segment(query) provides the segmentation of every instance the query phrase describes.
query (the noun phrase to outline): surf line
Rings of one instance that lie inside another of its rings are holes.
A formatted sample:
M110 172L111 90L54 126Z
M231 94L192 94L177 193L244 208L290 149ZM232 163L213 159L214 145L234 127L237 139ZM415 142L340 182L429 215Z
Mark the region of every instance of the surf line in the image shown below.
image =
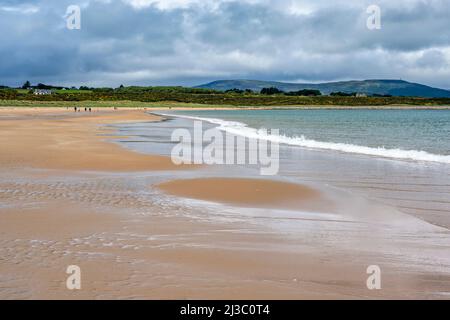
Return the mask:
M265 139L259 139L258 134L253 138L240 135L234 135L226 131L224 132L215 128L203 130L203 121L195 120L192 133L188 129L182 128L177 128L172 132L171 139L176 145L172 148L171 155L172 162L176 165L186 164L227 165L259 165L261 175L276 175L279 170L279 165L280 159L278 143ZM279 134L279 130L272 129L271 134ZM265 130L265 135L268 135L267 130Z

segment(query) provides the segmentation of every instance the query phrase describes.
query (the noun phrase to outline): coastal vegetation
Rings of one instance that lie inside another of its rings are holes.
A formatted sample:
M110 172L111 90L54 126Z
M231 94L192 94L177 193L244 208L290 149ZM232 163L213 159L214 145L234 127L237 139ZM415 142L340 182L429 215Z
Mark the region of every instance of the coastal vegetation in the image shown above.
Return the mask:
M78 103L90 101L107 102L131 101L137 104L160 103L178 103L193 106L252 106L256 107L289 106L380 106L401 105L424 106L450 106L450 98L436 98L400 97L384 95L359 96L352 94L336 93L324 96L319 90L307 89L290 92L284 92L275 88L263 88L260 93L249 90L233 89L226 91L202 88L174 87L141 87L135 86L127 87L121 86L117 88L91 88L87 87L73 88L56 87L40 84L33 87L9 88L3 86L0 90L0 100L6 101L22 101L24 105L30 102L48 103L53 102L74 102ZM40 95L34 94L34 89L50 89L52 94Z

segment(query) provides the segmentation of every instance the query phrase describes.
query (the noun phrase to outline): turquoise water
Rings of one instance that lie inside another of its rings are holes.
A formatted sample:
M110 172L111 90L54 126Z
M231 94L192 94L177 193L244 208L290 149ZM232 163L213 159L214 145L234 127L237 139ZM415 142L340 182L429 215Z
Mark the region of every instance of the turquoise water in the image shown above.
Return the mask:
M184 128L193 133L195 127L193 119L204 119L202 125L204 130L212 128L252 138L257 137L283 142L280 146L278 179L304 184L309 183L321 190L327 189L340 190L390 206L440 226L450 227L450 152L448 137L450 111L376 110L324 110L248 111L244 110L220 111L206 111L195 110L183 112L171 112L172 117L167 121L152 123L129 123L119 125L119 134L128 137L120 142L137 152L170 156L176 143L172 141L171 136L176 129ZM244 166L205 166L203 170L191 172L192 177L224 176L229 177L260 177L260 166L242 165ZM281 129L280 135L266 135L258 129L262 127Z
M225 130L244 135L255 134L254 129L266 128L271 129L280 129L279 138L270 137L271 140L276 140L283 143L305 147L333 150L352 153L358 153L384 157L424 161L432 161L444 163L450 163L450 110L364 110L210 110L178 111L174 114L208 119Z

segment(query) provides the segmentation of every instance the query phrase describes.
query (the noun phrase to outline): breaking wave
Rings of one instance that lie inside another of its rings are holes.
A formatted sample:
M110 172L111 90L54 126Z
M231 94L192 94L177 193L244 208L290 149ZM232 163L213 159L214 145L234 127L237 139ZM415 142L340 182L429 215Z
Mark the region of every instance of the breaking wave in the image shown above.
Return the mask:
M253 139L262 139L276 143L315 149L331 150L341 152L359 154L382 157L396 159L420 161L443 163L450 164L450 155L445 155L433 154L425 151L417 150L390 149L382 147L370 147L343 143L325 142L309 139L304 136L296 136L276 135L268 133L267 130L257 129L249 127L245 123L214 118L206 118L183 115L163 114L163 115L208 122L217 125L219 130Z

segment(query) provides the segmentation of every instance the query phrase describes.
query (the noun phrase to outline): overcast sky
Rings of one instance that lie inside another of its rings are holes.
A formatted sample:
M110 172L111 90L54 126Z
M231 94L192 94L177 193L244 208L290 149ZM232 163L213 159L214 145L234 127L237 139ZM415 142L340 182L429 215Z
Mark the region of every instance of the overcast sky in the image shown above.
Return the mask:
M316 82L355 79L402 79L450 89L450 0L440 0L226 0L0 0L0 85L21 85L25 80L52 84L101 86L136 85L195 85L218 79L253 79L298 82ZM79 5L81 9L81 30L67 30L65 16L68 5ZM369 30L365 24L369 15L366 10L371 3L381 7L381 30Z

